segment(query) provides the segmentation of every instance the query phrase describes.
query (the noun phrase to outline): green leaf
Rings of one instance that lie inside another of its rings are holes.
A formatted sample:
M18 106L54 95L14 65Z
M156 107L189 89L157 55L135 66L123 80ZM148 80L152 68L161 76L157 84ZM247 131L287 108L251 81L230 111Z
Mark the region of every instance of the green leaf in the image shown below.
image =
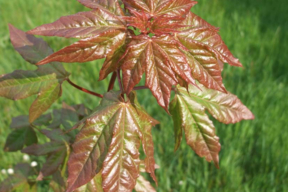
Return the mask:
M150 182L145 179L142 175L140 175L137 180L136 186L135 187L135 191L138 192L156 192L156 191L150 183Z
M193 86L189 86L189 97L206 108L213 117L219 121L226 124L235 123L236 123L242 120L249 120L254 119L254 115L253 114L241 101L237 96L232 94L228 92L227 94L212 89L208 89L203 86L204 85L199 84L198 85L201 90ZM182 94L186 94L186 90L182 89L178 89Z
M119 93L110 92L105 94L103 99L100 105L94 113L93 113L83 121L78 126L81 130L76 137L76 139L72 147L73 151L69 159L68 164L68 170L69 174L68 181L68 192L72 191L77 188L87 183L101 170L103 162L105 158L109 148L111 142L113 130L117 128L120 120L119 116L123 110L123 103L120 102L119 97Z
M6 142L4 148L5 151L9 151L12 152L20 150L26 145L27 146L37 143L37 136L35 132L31 126L25 126L23 127L17 128L12 131L8 136L6 140Z
M175 98L171 102L169 111L173 114L177 113L180 114L176 116L172 116L174 123L175 129L179 129L183 128L185 133L186 139L187 144L201 157L205 157L208 162L213 161L216 167L219 168L219 158L218 154L220 150L221 146L219 142L219 138L216 135L214 126L205 112L205 108L190 98L188 93L184 94L182 91L175 94ZM180 115L180 121L177 119Z
M58 84L54 84L47 88L47 90L44 90L42 94L40 92L38 95L37 99L34 101L29 110L29 122L34 122L39 116L43 114L43 112L48 110L53 103L61 96L61 85L57 83Z

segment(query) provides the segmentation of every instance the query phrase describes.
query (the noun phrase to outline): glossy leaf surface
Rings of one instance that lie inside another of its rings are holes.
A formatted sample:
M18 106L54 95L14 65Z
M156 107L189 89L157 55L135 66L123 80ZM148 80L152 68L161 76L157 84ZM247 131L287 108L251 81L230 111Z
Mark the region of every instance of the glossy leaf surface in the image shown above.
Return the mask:
M208 162L213 161L216 167L219 168L219 156L218 154L220 150L221 146L219 142L219 138L216 135L214 125L205 112L205 108L190 98L188 93L185 93L184 91L176 94L175 97L170 104L170 108L171 114L179 113L179 116L172 116L174 123L175 129L184 129L187 144L201 157L205 157ZM181 139L182 134L177 136L181 137L177 140ZM180 115L180 120L178 119Z
M136 186L135 187L135 191L138 192L156 192L156 191L150 183L150 182L146 180L143 176L140 175L137 180Z
M93 36L79 41L54 53L37 63L37 65L41 65L55 61L66 62L70 63L75 62L84 62L91 61L112 56L112 55L118 48L122 46L125 41L125 33L119 30L109 30L99 33Z
M190 29L178 33L179 39L184 45L186 40L190 40L190 42L192 42L197 45L204 46L207 50L212 52L219 57L220 60L231 65L236 66L242 66L238 59L235 58L229 50L228 48L221 38L221 37L218 33L218 31L209 27L198 27Z
M120 5L118 1L119 0L78 0L78 2L79 2L85 6L89 8L94 9L100 8L101 9L105 8L109 10L117 15L124 15L123 10L122 10Z
M242 120L249 120L254 119L254 115L252 113L240 100L237 96L230 93L226 94L215 90L205 88L205 87L200 84L198 84L198 85L202 91L192 86L189 87L189 92L190 98L205 107L212 116L219 121L226 124L235 123L236 123ZM182 89L179 89L181 93L182 93L186 92Z
M107 93L99 106L94 113L87 118L84 122L78 125L81 130L76 137L76 139L73 145L73 151L69 159L68 166L69 175L68 180L68 191L72 191L77 188L89 182L102 169L102 165L108 151L111 140L111 136L113 132L119 125L119 114L122 109L121 102L117 98L118 95L115 93Z
M29 31L28 32L29 34L49 36L56 36L70 38L72 37L77 38L84 38L93 37L100 33L104 33L108 31L120 29L125 29L122 22L116 16L111 13L101 9L97 9L87 12L81 12L73 15L61 17L60 19L54 22L49 24L45 24Z

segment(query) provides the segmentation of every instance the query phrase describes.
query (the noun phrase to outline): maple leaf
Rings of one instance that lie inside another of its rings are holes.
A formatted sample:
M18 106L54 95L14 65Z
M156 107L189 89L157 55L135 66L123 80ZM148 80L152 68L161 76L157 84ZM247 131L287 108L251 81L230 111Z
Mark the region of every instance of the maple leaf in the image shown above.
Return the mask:
M154 96L157 100L160 106L167 110L169 102L172 85L177 85L177 79L175 74L179 75L182 79L191 84L196 84L191 74L191 70L188 64L184 54L178 49L178 42L169 35L162 35L164 36L148 38L150 37L143 37L132 40L128 46L126 54L123 59L121 67L123 71L123 83L126 93L129 93L133 88L141 79L145 71L146 75L146 80L145 84L151 91Z
M218 121L226 123L234 123L244 119L254 119L254 116L247 107L243 105L237 97L229 93L227 94L211 89L206 88L200 84L198 84L201 90L192 86L189 86L189 92L182 88L178 87L174 99L171 101L169 110L172 116L174 123L175 140L176 142L175 151L178 148L182 137L182 129L184 129L187 143L200 157L205 157L208 162L213 161L216 167L219 168L219 158L218 154L221 147L219 140L215 133L215 127L205 112L206 108Z

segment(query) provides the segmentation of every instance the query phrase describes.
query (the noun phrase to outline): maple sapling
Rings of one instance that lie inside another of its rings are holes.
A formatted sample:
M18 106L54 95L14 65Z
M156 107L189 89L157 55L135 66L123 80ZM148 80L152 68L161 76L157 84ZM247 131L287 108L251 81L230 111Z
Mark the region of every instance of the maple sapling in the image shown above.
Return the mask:
M223 62L240 68L242 64L230 52L218 33L218 29L190 11L197 1L182 0L77 0L82 4L92 10L62 17L54 22L37 27L25 33L9 24L11 41L14 47L26 61L38 67L35 71L18 70L0 77L0 96L15 100L37 95L29 110L29 116L21 116L14 118L11 124L12 131L6 140L5 151L20 151L30 155L47 157L46 162L40 166L33 164L33 171L29 164L19 164L15 169L15 176L21 169L26 178L25 185L31 188L35 183L45 179L49 180L51 189L55 191L106 191L156 191L152 186L140 173L148 172L157 184L155 172L157 167L154 157L154 148L151 130L159 122L150 117L137 100L137 90L149 89L158 103L174 119L175 151L179 147L184 131L187 144L199 155L219 168L219 153L221 146L215 132L215 127L206 112L210 113L217 121L227 124L255 118L249 109L234 95L228 92L222 82ZM99 74L99 81L110 77L110 82L106 93L97 93L77 85L71 81L70 76L61 63L87 62L105 58L105 60ZM62 85L65 81L79 90L100 98L102 103L93 111L81 105L70 106L64 103L62 109L56 109L51 113L43 115L62 94ZM75 43L55 52L41 39L32 35L53 36L80 39ZM15 186L11 186L8 178L1 187L1 191L13 190ZM45 135L49 141L43 144L37 144L39 134ZM34 173L37 168L37 180L29 180ZM144 150L145 158L140 160L140 150ZM23 181L23 177L14 177L15 182ZM146 84L138 85L144 75ZM114 83L118 83L120 90L114 88ZM170 99L171 91L175 92L174 98Z

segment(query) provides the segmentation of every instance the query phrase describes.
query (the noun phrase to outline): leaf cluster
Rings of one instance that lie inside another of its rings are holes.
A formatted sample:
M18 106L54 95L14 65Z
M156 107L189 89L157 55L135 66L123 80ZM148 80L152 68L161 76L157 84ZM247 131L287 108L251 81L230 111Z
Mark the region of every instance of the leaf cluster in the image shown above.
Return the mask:
M221 38L218 29L189 10L198 2L189 0L78 0L82 4L92 10L62 17L54 22L37 27L25 33L11 25L9 26L11 41L15 49L27 61L38 68L34 71L19 70L0 76L0 96L15 100L37 95L29 110L29 116L21 116L13 119L11 126L12 131L8 137L5 146L6 151L20 151L35 156L46 156L46 161L38 171L36 180L51 179L50 186L54 191L80 192L105 191L156 191L152 186L140 173L146 171L157 184L155 171L157 167L154 157L154 147L151 130L159 122L150 117L137 100L136 90L149 89L159 104L174 120L175 150L179 148L184 132L187 144L199 155L219 168L219 152L221 148L213 123L205 112L210 113L217 121L227 124L255 118L249 109L234 95L228 92L223 84L221 74L224 62L237 67L243 66L232 54ZM104 95L85 89L69 80L69 74L60 62L71 63L77 62L82 63L105 58L98 80L104 80L112 72L108 90ZM64 103L61 109L55 110L50 114L43 115L62 94L62 85L65 81L77 89L98 97L102 98L100 105L92 111L82 105L70 106ZM55 52L41 39L32 35L53 36L80 39L74 43ZM30 172L26 171L25 181L31 189L36 181L27 179ZM47 142L39 144L37 138L39 134L44 135ZM5 180L3 190L14 189ZM113 90L116 79L121 90ZM140 159L141 149L145 155L145 159ZM143 77L146 85L138 85ZM176 92L174 98L170 99L172 91Z

